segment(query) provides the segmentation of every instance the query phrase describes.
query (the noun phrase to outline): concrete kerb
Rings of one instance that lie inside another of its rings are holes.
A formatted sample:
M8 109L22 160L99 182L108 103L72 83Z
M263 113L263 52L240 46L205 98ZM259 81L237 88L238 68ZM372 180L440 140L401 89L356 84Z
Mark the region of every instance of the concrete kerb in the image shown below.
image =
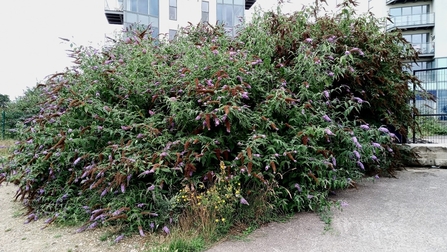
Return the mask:
M420 163L413 163L408 165L415 166L430 166L443 167L447 167L447 144L429 144L418 143L414 144L407 144L418 156L416 161Z

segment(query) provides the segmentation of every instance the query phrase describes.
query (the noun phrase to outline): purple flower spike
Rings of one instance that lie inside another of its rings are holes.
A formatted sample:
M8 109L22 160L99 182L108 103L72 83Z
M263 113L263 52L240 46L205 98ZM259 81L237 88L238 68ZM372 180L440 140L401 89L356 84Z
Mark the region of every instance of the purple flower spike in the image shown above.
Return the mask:
M297 183L293 186L299 191L297 192L302 192L302 190L299 184Z
M389 130L386 128L381 126L381 127L378 128L378 130L384 133L389 133Z
M335 76L334 75L334 73L330 71L329 73L328 71L328 75L331 77Z
M144 231L141 229L139 229L139 232L140 236L145 237Z
M364 125L360 125L360 128L364 130L368 130L371 128L366 124Z
M330 122L331 122L331 118L330 120L329 116L325 115L322 117L325 121Z
M325 132L327 135L331 135L334 136L335 135L330 129L326 128L325 131Z
M360 153L356 150L353 151L353 152L357 159L360 159Z
M76 230L75 233L79 233L84 232L87 228L89 226L86 225L84 226L83 226Z
M312 199L314 196L309 194L307 196L308 199Z
M307 38L306 37L305 42L310 43L312 43L313 39L309 38Z
M329 93L326 89L324 92L323 90L323 94L325 98L329 99Z
M379 143L374 142L373 141L372 146L376 148L381 148L381 145Z
M363 164L359 161L357 161L358 166L363 170L365 169Z
M124 237L124 234L123 234L119 236L115 239L115 241L113 242L117 243L121 241Z
M141 133L140 133L137 135L137 139L140 139L144 137L145 136Z
M153 191L155 189L155 185L151 185L151 186L147 188L147 191Z
M336 160L335 157L333 157L331 158L333 166L334 166L338 165L336 164Z
M170 234L170 231L168 227L166 226L165 225L162 229L166 234Z
M94 222L90 225L89 225L87 229L92 229L96 228L96 227L98 223L96 222Z
M104 189L100 196L101 197L105 196L107 193L107 189L108 188Z
M245 205L249 205L248 201L242 197L241 196L240 203Z
M79 163L82 158L83 157L80 157L76 159L73 164L75 166Z

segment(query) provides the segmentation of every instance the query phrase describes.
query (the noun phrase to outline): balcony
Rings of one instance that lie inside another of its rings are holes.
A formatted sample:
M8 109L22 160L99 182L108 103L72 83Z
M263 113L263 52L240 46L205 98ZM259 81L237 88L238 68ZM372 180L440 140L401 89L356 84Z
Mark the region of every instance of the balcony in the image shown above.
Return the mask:
M113 24L122 25L124 20L123 15L123 0L105 0L105 15L107 19L109 24Z
M386 0L386 4L388 5L395 4L410 3L419 2L426 2L431 0Z
M428 57L434 57L435 50L434 45L433 45L429 43L417 43L419 44L413 43L412 45L414 49L418 52L418 56L421 58Z
M388 23L387 26L387 30L389 31L397 29L414 29L427 28L434 27L435 23L435 20L434 13L425 13L423 14L417 14L413 15L399 16L391 17L392 23Z

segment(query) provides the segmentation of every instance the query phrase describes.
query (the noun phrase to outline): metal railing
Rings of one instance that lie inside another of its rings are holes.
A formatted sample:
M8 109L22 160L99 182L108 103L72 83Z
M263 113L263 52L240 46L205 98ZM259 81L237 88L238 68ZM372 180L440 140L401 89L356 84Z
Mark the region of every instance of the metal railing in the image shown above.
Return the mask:
M412 72L421 82L422 87L425 92L416 88L416 86L412 86L416 94L412 102L414 107L418 109L419 114L413 116L418 125L420 130L412 131L413 143L447 143L447 67L440 68L416 70Z
M387 30L389 30L397 28L412 28L421 27L434 26L435 22L435 20L434 13L425 13L423 14L407 15L401 16L397 16L391 17L392 23L388 23L387 26Z
M426 54L433 55L434 55L435 51L435 49L434 44L428 43L411 43L412 47L418 52L419 56L424 55L428 55Z

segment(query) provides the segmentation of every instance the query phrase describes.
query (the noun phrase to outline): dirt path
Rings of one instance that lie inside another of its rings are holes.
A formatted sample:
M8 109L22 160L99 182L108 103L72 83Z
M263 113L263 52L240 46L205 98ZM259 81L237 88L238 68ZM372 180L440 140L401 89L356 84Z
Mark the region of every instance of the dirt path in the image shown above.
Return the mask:
M70 252L87 251L99 252L102 251L146 251L149 249L144 247L145 240L138 236L127 238L117 244L113 242L116 237L106 230L93 230L80 233L76 233L76 227L71 228L50 226L42 230L41 228L45 226L44 220L39 220L28 224L24 224L26 219L23 216L23 210L20 203L12 201L18 186L3 183L0 187L0 252L19 252L62 251Z

